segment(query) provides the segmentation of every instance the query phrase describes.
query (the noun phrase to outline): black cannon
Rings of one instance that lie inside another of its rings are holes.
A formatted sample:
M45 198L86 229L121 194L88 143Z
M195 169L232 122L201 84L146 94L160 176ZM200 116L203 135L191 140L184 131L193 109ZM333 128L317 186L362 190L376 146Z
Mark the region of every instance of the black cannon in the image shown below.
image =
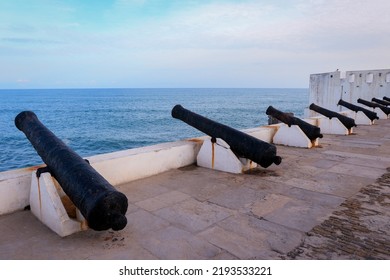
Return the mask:
M358 111L362 112L372 121L376 120L374 119L379 119L376 112L371 111L362 107L349 103L341 99L340 99L337 105L339 105L347 108L357 113Z
M24 133L46 165L53 177L57 180L64 191L79 210L87 221L89 227L95 230L106 230L111 228L114 230L121 230L127 225L126 213L128 205L128 201L126 196L119 192L90 165L76 153L68 147L47 128L42 124L34 113L30 111L23 111L16 116L15 121L16 127Z
M281 157L276 155L276 147L273 145L258 139L245 133L230 127L211 120L184 108L180 105L176 105L172 110L172 117L179 119L213 138L219 138L224 140L230 147L233 152L238 156L249 159L263 167L266 168L274 163L278 166L281 162Z
M371 101L387 107L388 106L390 106L390 101L383 100L375 98L371 98L373 99Z
M316 126L310 124L296 117L290 115L286 113L280 111L271 106L269 106L266 111L266 114L271 116L286 124L290 127L292 125L298 125L300 128L311 141L313 141L318 138L322 138L323 136L320 132L320 128Z
M374 108L379 108L387 115L389 115L390 113L390 108L388 108L382 105L372 102L359 98L357 101L357 102L367 106L368 107L370 107L376 109Z
M327 117L330 119L331 119L334 117L338 119L348 130L352 128L352 127L356 127L356 125L354 119L350 118L338 113L324 108L313 103L309 106L309 110L310 109Z
M390 98L389 98L385 96L384 95L383 100L388 101L390 102Z

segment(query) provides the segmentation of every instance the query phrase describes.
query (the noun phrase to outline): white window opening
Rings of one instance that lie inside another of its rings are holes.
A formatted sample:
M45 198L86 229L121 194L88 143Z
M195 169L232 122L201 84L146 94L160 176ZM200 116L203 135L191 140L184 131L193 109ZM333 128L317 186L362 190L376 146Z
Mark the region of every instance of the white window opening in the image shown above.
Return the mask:
M373 81L373 77L374 77L373 73L368 73L366 76L366 83L372 83Z

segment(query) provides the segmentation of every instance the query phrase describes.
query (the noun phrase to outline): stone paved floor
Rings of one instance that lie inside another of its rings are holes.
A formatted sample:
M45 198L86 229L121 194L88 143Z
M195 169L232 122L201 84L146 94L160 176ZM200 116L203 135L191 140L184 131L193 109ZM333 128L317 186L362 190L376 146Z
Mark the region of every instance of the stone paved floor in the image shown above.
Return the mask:
M0 259L292 259L356 259L367 258L390 259L389 249L389 172L386 168L390 166L390 120L379 120L375 126L357 126L354 135L345 136L325 135L318 148L304 149L278 146L278 155L282 156L283 162L278 166L273 165L266 169L258 168L248 174L237 175L190 166L119 186L118 190L126 194L130 202L127 214L128 224L124 230L118 232L110 231L97 232L89 230L61 238L44 226L28 210L0 216Z
M387 172L374 183L362 188L357 194L343 202L326 220L319 225L315 226L311 231L307 232L303 244L288 253L282 258L291 259L390 259L390 167Z

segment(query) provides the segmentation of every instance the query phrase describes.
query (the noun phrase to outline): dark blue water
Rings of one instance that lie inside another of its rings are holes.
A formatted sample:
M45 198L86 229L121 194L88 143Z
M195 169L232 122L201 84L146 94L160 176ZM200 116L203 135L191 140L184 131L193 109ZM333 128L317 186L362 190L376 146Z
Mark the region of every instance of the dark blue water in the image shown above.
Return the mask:
M188 109L211 119L238 129L250 128L267 124L268 117L265 113L266 108L271 105L282 111L293 112L298 117L303 116L304 109L308 104L308 89L56 89L52 90L0 90L0 171L41 164L42 161L24 134L15 127L14 122L15 116L22 111L29 110L34 111L42 123L74 150L83 157L166 142L203 135L200 132L181 121L171 117L171 110L175 104L179 104Z

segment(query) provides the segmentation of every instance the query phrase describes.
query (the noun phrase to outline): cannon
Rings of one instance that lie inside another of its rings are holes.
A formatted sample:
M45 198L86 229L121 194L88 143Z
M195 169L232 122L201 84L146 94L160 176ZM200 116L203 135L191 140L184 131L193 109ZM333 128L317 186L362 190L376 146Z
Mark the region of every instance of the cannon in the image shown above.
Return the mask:
M16 116L15 121L16 127L24 133L46 165L51 174L58 182L73 203L80 211L86 220L90 228L98 231L107 229L120 230L126 226L127 220L125 215L128 207L128 201L126 196L117 190L104 178L85 160L68 147L47 128L41 123L36 114L30 111L23 111Z
M337 105L339 105L347 108L357 113L359 111L363 113L372 121L376 120L374 119L379 119L379 118L375 112L369 110L364 108L347 102L341 99L340 99Z
M313 103L309 106L309 110L310 109L327 117L330 119L331 119L334 117L340 120L340 121L348 130L352 128L352 127L356 127L355 120L351 118L345 116L338 113L324 108Z
M271 116L286 124L290 127L292 125L296 125L300 127L300 128L311 141L313 141L318 138L322 138L323 136L320 132L320 128L316 126L310 124L296 117L294 117L290 115L280 111L271 106L269 106L266 111L266 114Z
M371 101L387 107L388 106L390 106L390 101L383 100L375 98L371 98L373 99Z
M249 159L263 167L266 168L273 163L277 165L281 164L281 157L276 155L277 150L275 146L269 143L263 141L252 136L223 124L214 121L186 109L180 105L173 106L171 113L173 118L179 119L213 138L219 138L225 141L230 147L230 148L237 156Z
M384 95L383 100L388 101L390 102L390 98L389 98L385 96Z
M359 98L357 101L357 102L367 106L375 109L375 108L379 108L387 115L389 115L390 113L390 108L388 108L385 106L372 102Z

